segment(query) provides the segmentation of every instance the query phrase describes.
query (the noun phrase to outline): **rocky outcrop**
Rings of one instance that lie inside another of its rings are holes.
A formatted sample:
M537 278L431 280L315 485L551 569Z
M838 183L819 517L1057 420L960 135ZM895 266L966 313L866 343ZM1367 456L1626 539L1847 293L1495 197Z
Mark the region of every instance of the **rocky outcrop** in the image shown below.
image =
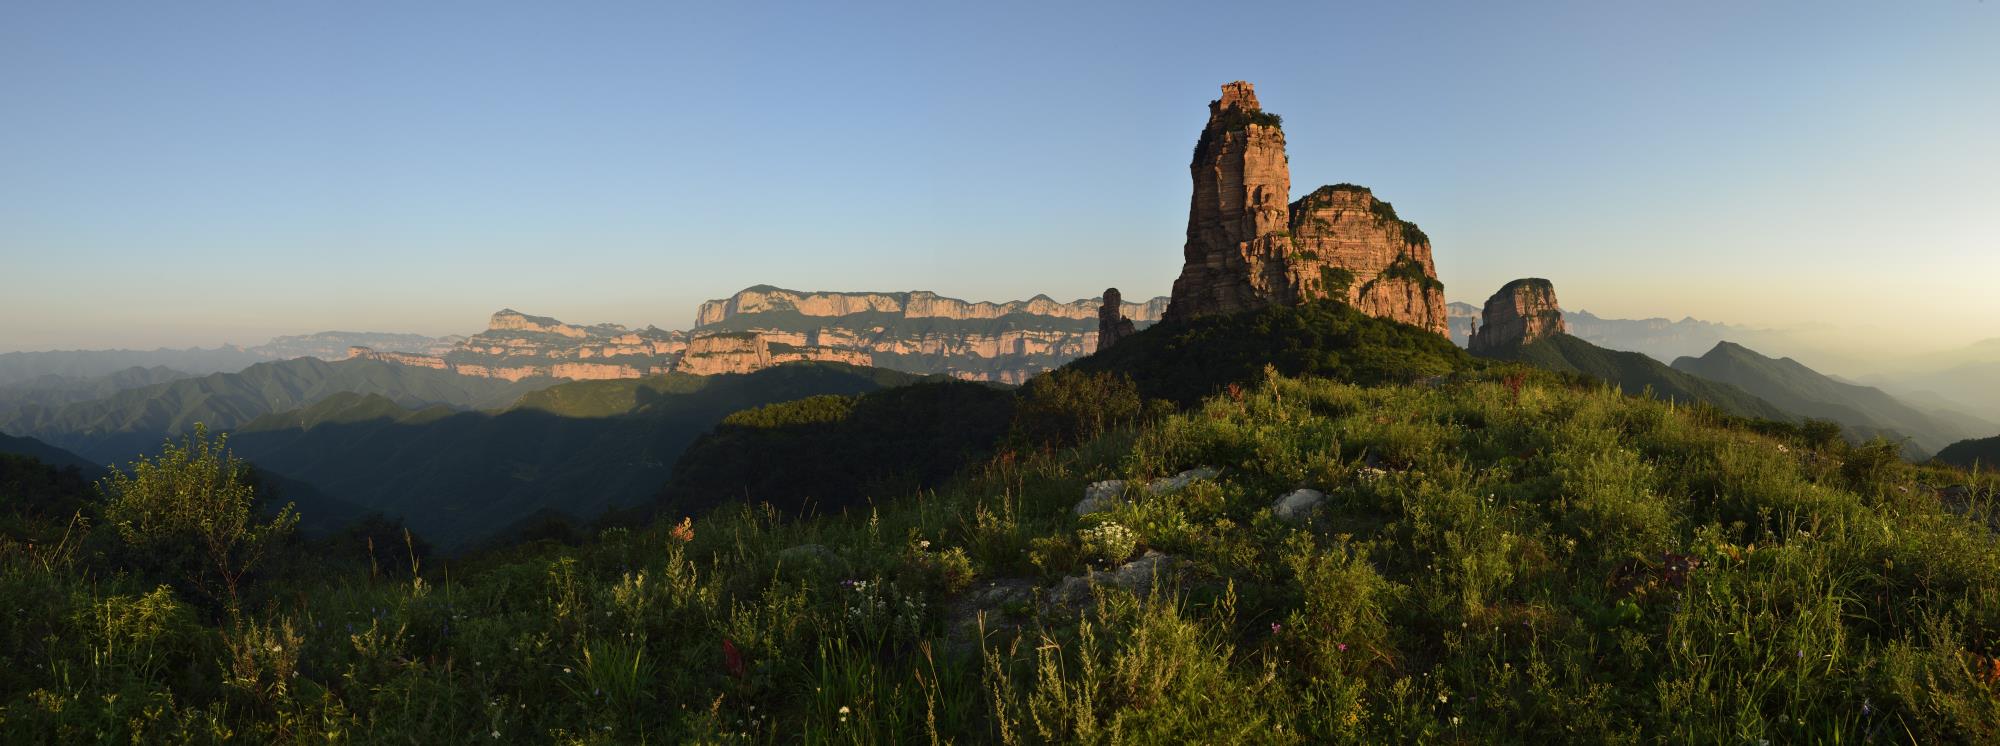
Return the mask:
M1099 306L1098 299L1084 299L1062 304L1040 294L1026 301L992 302L970 302L925 291L880 293L802 292L761 285L747 288L727 298L707 301L698 308L695 328L712 327L742 316L787 311L810 317L838 317L874 313L891 314L902 318L995 319L1014 314L1083 320L1095 318ZM1121 310L1124 315L1142 322L1158 321L1166 307L1168 299L1161 297L1142 304L1125 303Z
M1173 289L1168 319L1238 312L1296 300L1286 278L1290 245L1288 231L1289 176L1284 137L1278 118L1262 111L1250 84L1240 81L1223 85L1222 97L1210 103L1210 116L1196 146L1191 167L1193 186L1184 252L1185 266Z
M763 335L754 333L720 333L697 336L689 340L686 351L673 368L675 372L700 375L734 374L747 373L777 365L795 362L837 362L858 365L869 365L867 356L851 351L812 346L801 346L772 342Z
M1240 81L1224 85L1221 98L1210 103L1210 117L1197 143L1190 168L1193 184L1182 273L1175 283L1167 319L1185 319L1327 298L1343 301L1370 315L1411 324L1442 335L1449 333L1442 285L1436 278L1429 238L1415 225L1398 217L1392 206L1363 187L1347 184L1321 187L1296 202L1289 202L1289 172L1280 118L1262 111L1250 84Z
M869 360L875 367L1015 384L1098 349L1100 298L1059 303L1041 295L1026 301L972 303L921 291L902 293L806 293L758 285L702 305L694 334L739 332L762 334L770 343L848 351ZM1118 311L1135 329L1158 321L1168 302L1162 297L1144 303L1118 302Z
M1115 288L1109 288L1104 292L1098 315L1098 332L1096 351L1101 351L1110 347L1120 340L1137 332L1133 322L1122 315L1122 294Z
M1291 254L1286 279L1298 299L1327 298L1342 300L1372 316L1400 321L1448 336L1449 324L1442 283L1437 280L1429 239L1416 225L1400 219L1390 203L1377 199L1369 189L1347 183L1321 187L1290 205Z
M1468 349L1475 353L1490 353L1510 349L1567 331L1552 284L1547 279L1527 278L1509 282L1486 301L1479 323L1472 334Z

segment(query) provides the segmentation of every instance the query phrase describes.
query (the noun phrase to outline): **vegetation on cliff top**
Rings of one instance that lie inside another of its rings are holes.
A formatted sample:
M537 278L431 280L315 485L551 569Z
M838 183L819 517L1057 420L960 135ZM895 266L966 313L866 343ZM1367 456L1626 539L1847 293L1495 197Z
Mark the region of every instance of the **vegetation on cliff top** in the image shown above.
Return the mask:
M1131 377L1144 397L1191 404L1231 384L1255 380L1267 364L1285 375L1315 376L1370 385L1408 381L1477 368L1481 363L1441 336L1412 326L1370 317L1338 301L1320 301L1294 306L1276 306L1242 314L1209 316L1182 322L1158 324L1120 341L1116 346L1070 364L1075 370L1121 372Z

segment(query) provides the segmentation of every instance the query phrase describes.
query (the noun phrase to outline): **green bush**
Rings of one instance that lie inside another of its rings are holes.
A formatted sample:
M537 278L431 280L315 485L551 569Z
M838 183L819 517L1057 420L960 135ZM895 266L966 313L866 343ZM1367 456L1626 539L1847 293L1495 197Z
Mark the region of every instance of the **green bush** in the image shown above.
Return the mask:
M289 505L279 510L276 516L265 521L250 483L249 468L227 451L227 436L210 438L205 428L200 425L178 443L168 440L158 457L142 458L130 465L130 471L114 470L101 486L106 498L105 516L134 555L234 609L244 577L258 568L271 550L285 540L298 519Z

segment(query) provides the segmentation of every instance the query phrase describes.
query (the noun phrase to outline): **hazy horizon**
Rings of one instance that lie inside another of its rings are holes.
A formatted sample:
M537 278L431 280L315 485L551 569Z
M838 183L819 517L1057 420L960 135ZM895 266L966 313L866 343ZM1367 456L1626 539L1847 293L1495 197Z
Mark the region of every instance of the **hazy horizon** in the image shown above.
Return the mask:
M1 314L0 351L253 345L275 336L330 330L468 334L503 306L569 321L686 328L698 304L755 284L821 291L932 291L969 300L1090 297L1113 285L1133 299L1165 294L1180 266L1188 196L1187 156L1221 82L1251 80L1267 110L1284 115L1295 197L1322 183L1363 183L1430 234L1448 298L1475 304L1516 276L1551 278L1565 307L1611 318L1686 317L1759 328L1817 328L1854 350L1887 343L1912 354L2000 336L2000 219L2000 142L1991 136L2000 87L2000 10L1985 2L1907 8L1855 3L1716 7L1702 13L1576 4L1531 8L1298 7L1257 14L1220 49L1212 6L889 8L769 10L622 6L592 12L516 5L276 7L34 5L0 11L0 85L11 119L0 145Z

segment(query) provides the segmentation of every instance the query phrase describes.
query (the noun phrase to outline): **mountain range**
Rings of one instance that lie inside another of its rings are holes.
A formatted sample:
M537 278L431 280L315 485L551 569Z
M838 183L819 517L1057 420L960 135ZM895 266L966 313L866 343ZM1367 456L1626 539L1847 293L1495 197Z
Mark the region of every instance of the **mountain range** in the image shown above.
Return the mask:
M614 508L634 505L655 494L686 447L733 411L818 395L851 395L919 381L909 374L828 363L800 363L743 374L704 376L673 373L639 379L570 382L527 393L510 405L487 411L460 411L444 405L413 407L381 393L342 392L293 411L269 413L242 424L231 433L231 447L261 468L307 484L335 499L398 519L447 552L497 536L541 513L555 513L582 524Z
M1910 438L1910 455L1919 460L1955 441L2000 432L2000 426L1960 415L1927 410L1898 399L1877 388L1841 381L1817 372L1790 358L1772 359L1736 343L1722 342L1701 357L1682 357L1671 364L1674 369L1715 381L1731 384L1764 399L1796 415L1842 423L1853 436L1864 439L1879 436Z
M553 382L543 380L516 382L479 378L370 360L327 362L312 357L257 364L236 373L219 373L126 389L100 399L58 404L22 404L0 414L0 432L31 435L100 463L120 463L159 445L164 437L185 432L199 422L219 431L234 428L263 415L300 408L342 392L379 394L405 406L444 405L460 409L505 406L526 392Z

